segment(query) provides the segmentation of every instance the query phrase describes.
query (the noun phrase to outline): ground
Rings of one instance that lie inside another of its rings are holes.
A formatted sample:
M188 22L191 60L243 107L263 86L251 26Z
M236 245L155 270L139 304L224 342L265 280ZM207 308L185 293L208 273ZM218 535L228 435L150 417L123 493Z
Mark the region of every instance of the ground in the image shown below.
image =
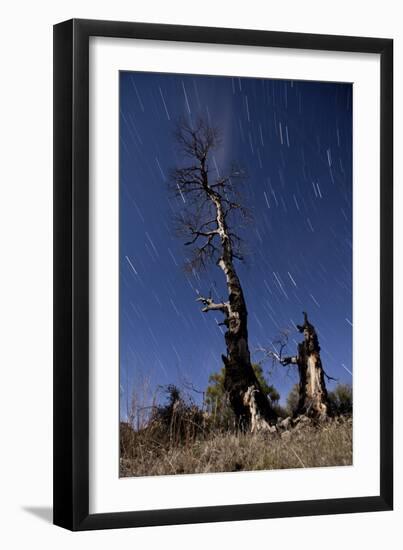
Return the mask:
M136 444L131 457L121 458L120 465L120 477L159 475L244 471L339 466L352 465L352 418L341 418L317 427L302 424L290 430L275 434L260 433L256 434L212 433L209 437L174 446L162 445L149 437Z

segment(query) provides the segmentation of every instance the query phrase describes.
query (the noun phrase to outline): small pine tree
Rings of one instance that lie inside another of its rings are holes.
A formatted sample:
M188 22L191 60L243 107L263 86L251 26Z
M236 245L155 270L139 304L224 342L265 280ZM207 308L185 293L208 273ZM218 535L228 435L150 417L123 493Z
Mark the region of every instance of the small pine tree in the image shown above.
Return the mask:
M293 386L288 395L286 401L286 407L287 415L292 417L295 415L298 408L299 398L300 394L299 393L299 385L298 383Z
M352 389L351 385L345 384L338 384L334 390L328 393L328 397L330 405L335 415L348 415L352 414L353 406L353 402Z

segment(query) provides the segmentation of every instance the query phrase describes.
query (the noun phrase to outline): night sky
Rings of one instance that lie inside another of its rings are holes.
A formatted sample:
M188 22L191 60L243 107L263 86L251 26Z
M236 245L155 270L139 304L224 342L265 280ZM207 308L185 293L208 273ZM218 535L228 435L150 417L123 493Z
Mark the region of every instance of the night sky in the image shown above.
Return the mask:
M294 326L303 321L302 311L306 310L319 335L323 365L327 373L343 383L352 382L352 84L227 77L120 72L120 367L121 417L126 418L127 398L134 387L140 395L138 404L146 406L158 385L192 383L199 391L206 388L209 375L222 369L221 354L225 353L224 328L217 324L223 320L219 312L202 313L197 293L219 300L226 297L223 272L213 263L205 273L186 273L184 265L191 252L175 230L174 217L183 206L181 199L169 193L169 171L185 164L174 138L175 125L181 116L191 123L201 116L222 130L223 144L211 160L211 168L223 174L234 160L249 174L243 185L244 202L254 217L247 227L238 229L245 241L246 262L236 264L248 307L249 343L253 362L263 360L263 354L254 351L260 347L270 347L282 329L291 329L287 354L296 354L296 343L303 339ZM282 404L297 378L296 370L277 366L273 371L271 359L263 364L264 372L280 393ZM198 402L201 395L193 392L192 397Z

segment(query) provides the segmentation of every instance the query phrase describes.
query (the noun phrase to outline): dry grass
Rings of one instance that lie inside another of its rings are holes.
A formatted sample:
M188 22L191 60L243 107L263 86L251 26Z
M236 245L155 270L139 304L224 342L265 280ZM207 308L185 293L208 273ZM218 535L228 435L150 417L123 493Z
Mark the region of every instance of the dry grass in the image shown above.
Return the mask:
M242 471L339 466L352 465L352 420L336 421L315 428L311 425L299 426L281 434L258 434L210 433L204 437L197 438L184 444L174 445L161 442L145 435L133 434L122 455L120 463L120 476L124 477Z

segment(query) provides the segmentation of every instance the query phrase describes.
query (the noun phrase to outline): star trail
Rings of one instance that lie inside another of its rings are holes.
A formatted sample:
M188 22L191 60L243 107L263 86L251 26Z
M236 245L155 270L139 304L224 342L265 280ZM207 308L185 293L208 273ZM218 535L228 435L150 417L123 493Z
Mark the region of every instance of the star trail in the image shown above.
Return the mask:
M263 360L260 348L270 347L284 329L290 330L287 354L294 354L301 336L296 329L305 309L319 336L323 366L327 373L342 383L352 383L352 84L227 77L120 72L120 361L121 417L125 419L128 396L147 382L145 406L159 385L190 383L202 391L207 387L209 375L222 368L221 354L225 353L224 329L220 324L222 316L216 312L203 313L196 300L199 294L222 300L226 295L223 273L215 264L201 272L186 272L183 267L189 251L175 229L174 219L186 203L187 197L172 195L168 183L170 170L184 164L174 137L176 121L181 117L191 123L201 116L222 131L222 146L210 160L210 169L219 177L235 162L248 174L242 186L242 201L252 214L249 223L237 229L244 242L245 262L236 264L248 307L249 345L254 363ZM279 390L283 404L298 374L268 361L262 364L268 380ZM192 394L199 402L201 394Z

